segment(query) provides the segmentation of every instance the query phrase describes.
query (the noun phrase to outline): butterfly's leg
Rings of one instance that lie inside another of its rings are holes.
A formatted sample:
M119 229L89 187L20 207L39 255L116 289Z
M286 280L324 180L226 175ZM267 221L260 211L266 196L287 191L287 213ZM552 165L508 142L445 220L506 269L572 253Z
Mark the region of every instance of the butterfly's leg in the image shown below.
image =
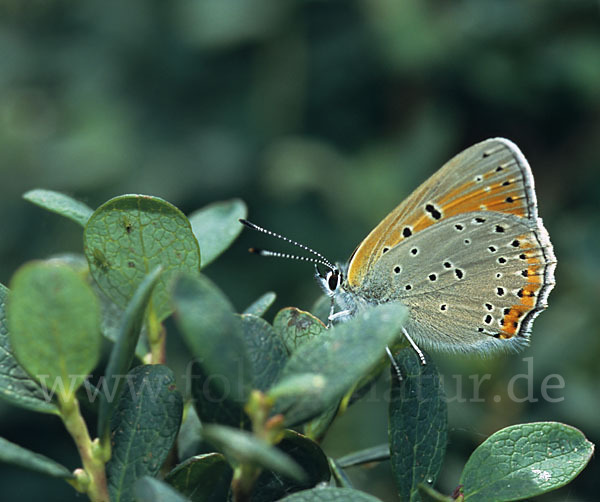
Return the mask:
M330 314L330 315L328 319L330 322L337 319L344 318L348 318L351 316L352 312L351 310L344 310L334 313Z
M402 375L399 367L396 362L390 349L389 346L386 346L386 352L396 373L398 377L399 381L402 381Z
M328 318L327 328L329 328L332 326L332 322L334 318L335 302L333 297L331 297L331 301L330 312Z
M426 365L426 361L423 353L410 336L404 327L403 326L402 331L408 341L419 357L421 361L422 365Z

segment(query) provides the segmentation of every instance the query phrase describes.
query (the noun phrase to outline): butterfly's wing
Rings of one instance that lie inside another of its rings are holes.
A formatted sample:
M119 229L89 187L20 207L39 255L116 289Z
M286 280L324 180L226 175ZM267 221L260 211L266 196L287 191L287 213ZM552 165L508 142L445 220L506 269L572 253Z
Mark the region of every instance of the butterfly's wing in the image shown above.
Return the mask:
M365 238L352 255L348 265L347 281L350 289L360 288L363 281L377 261L389 250L406 239L426 229L435 223L439 223L456 215L468 212L485 210L511 214L537 222L537 205L532 174L526 159L515 144L503 138L487 140L472 146L455 156L418 188L402 203L397 207Z
M457 351L487 350L496 346L515 349L527 342L531 324L539 312L546 307L546 299L554 284L554 255L547 233L539 221L499 212L480 211L450 217L426 228L401 242L377 260L357 293L375 303L398 300L409 308L410 314L406 327L410 335L424 347Z

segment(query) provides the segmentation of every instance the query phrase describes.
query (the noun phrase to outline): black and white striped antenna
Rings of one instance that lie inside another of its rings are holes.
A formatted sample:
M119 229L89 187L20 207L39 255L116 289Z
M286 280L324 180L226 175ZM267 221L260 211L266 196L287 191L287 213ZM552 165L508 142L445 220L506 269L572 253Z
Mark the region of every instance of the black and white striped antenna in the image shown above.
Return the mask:
M286 253L254 248L249 249L250 252L264 256L283 258L299 260L323 265L334 271L336 267L320 253L305 245L259 226L245 219L239 219L240 223L253 230L264 233L270 236L277 238L294 245L316 256L318 258L307 257Z

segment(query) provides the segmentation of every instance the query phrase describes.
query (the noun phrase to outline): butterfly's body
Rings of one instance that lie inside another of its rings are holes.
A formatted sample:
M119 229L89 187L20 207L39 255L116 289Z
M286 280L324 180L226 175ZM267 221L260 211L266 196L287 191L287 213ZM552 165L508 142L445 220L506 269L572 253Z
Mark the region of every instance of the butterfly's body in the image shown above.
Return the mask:
M334 266L321 255L303 245L296 243L319 258L299 258L324 264L329 269L324 275L317 270L317 278L322 288L332 299L331 321L344 321L369 305L398 301L410 310L404 333L423 347L458 352L486 352L518 349L528 344L532 321L546 306L547 297L554 285L555 258L548 234L537 214L537 204L532 173L526 159L515 144L503 138L495 138L476 144L454 157L419 187L374 228L355 250L346 266ZM249 227L286 239L245 221ZM271 256L292 257L283 253L261 252Z

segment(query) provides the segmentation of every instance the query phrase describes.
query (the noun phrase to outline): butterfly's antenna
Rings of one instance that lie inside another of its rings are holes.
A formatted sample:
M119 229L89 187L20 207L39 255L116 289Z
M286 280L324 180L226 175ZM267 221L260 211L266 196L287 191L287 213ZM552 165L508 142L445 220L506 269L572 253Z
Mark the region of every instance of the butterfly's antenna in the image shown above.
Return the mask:
M274 251L267 250L254 248L249 248L249 252L262 256L273 257L297 260L321 264L326 266L329 268L333 267L317 258L307 257Z
M239 219L240 223L253 230L261 232L285 241L303 249L315 255L317 258L304 257L291 254L253 248L249 251L263 256L267 256L293 259L321 264L333 270L336 268L333 264L326 259L323 255L307 246L288 238L259 226L244 219Z

